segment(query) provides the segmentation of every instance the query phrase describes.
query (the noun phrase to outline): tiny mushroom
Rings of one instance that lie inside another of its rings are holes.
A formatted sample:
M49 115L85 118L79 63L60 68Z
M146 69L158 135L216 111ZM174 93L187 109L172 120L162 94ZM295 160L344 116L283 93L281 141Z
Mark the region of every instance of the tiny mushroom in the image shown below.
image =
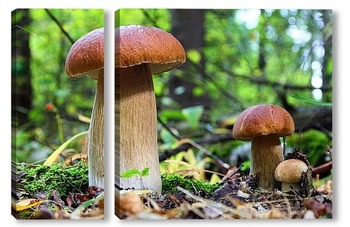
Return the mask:
M168 71L184 63L186 59L185 51L180 42L169 33L158 28L138 25L129 25L116 28L115 33L115 46L116 96L115 100L116 116L115 128L116 144L116 184L122 189L132 188L137 189L149 189L155 192L161 192L162 186L161 182L158 151L157 144L157 117L156 102L152 79L152 75ZM125 178L120 176L121 174L134 169L141 171L146 168L150 168L148 176Z
M293 134L295 129L294 122L290 114L283 108L279 106L270 104L262 104L260 105L252 106L243 111L238 117L235 123L232 131L233 137L239 140L251 140L251 174L255 177L257 176L259 188L268 189L272 189L275 187L274 174L275 169L279 163L283 161L283 154L279 137Z
M297 159L289 159L282 162L276 167L274 175L276 181L281 182L282 184L280 189L284 192L291 190L291 187L296 190L300 190L300 185L302 174L308 170L308 166L302 161Z
M73 79L77 79L78 77L87 76L93 79L97 80L97 88L90 122L88 138L88 165L89 185L92 186L104 187L104 29L100 28L92 31L79 38L71 47L66 57L65 68L66 74Z

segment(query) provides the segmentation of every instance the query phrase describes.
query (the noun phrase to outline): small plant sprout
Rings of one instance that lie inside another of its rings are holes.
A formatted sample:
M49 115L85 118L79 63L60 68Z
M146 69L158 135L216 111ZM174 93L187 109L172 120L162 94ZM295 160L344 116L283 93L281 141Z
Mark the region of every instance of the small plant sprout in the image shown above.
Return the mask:
M138 177L140 180L142 186L142 178L145 177L149 176L149 169L148 167L141 170L142 171L136 169L132 169L120 174L121 177L123 178L127 178Z

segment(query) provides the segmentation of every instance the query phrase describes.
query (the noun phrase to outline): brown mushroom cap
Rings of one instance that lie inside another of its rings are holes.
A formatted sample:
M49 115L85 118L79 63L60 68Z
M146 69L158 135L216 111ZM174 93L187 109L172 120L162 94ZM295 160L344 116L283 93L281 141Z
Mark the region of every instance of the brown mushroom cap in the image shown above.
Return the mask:
M275 172L275 180L284 183L292 184L300 182L301 177L303 172L306 172L308 169L307 165L302 161L297 159L289 159L282 162L276 167Z
M234 125L232 133L234 138L241 140L250 140L255 137L264 136L274 134L281 136L285 136L290 135L294 133L295 127L293 119L289 113L283 108L279 106L270 104L262 104L260 105L252 106L243 111L238 117Z
M172 69L184 63L186 59L185 50L179 41L169 33L161 29L153 27L148 27L140 25L129 25L116 28L115 33L115 68L125 68L146 63L150 63L151 74L158 74Z
M86 75L94 79L97 79L99 70L104 69L104 31L103 27L92 31L83 36L76 41L72 46L68 54L66 59L65 68L67 75L71 78L75 78L80 77Z

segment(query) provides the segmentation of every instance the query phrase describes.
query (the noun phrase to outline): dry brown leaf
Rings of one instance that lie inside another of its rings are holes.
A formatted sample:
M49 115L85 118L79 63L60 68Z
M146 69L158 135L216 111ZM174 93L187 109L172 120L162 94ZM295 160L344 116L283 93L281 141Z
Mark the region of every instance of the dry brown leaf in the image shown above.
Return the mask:
M258 213L257 218L260 219L281 219L285 218L285 215L280 211L276 209L272 209L266 212Z
M321 216L331 212L331 208L329 204L325 204L318 201L313 198L308 198L304 200L304 205L307 210L312 210L316 218L320 217Z
M38 205L44 201L40 199L23 199L25 200L18 201L16 204L16 211L20 211L28 209Z
M119 218L123 219L129 216L132 216L143 211L145 209L140 197L137 193L133 191L131 191L121 194L119 192L115 192L115 211Z

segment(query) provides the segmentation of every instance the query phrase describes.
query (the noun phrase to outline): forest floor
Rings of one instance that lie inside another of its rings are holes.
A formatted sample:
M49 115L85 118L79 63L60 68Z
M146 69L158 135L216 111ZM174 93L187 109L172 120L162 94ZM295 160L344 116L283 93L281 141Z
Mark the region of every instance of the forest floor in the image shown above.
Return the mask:
M278 190L262 190L256 187L254 180L251 176L239 176L234 179L226 182L211 195L199 191L195 192L191 192L178 186L178 192L169 194L138 194L134 191L127 192L120 195L117 213L119 218L126 219L316 219L320 218L327 219L332 218L332 181L328 180L326 184L313 190L309 195L304 195L299 191L291 190L285 194Z
M17 219L102 219L104 216L104 189L94 186L88 187L88 171L87 164L83 162L79 162L71 165L64 165L57 163L49 166L40 164L36 165L22 163L18 164L12 163L12 187L11 196L12 194L11 206L12 215Z
M183 176L177 178L167 177L163 177L163 193L159 194L153 194L135 191L123 191L120 193L116 193L116 208L115 213L122 219L328 219L332 218L332 181L329 176L324 180L318 180L314 175L315 171L310 165L305 155L297 150L287 155L286 159L298 159L307 164L308 170L301 175L300 189L296 190L292 188L288 192L283 192L277 189L271 190L264 190L258 187L258 179L253 177L247 173L235 168L223 178L221 182L213 187L202 182L191 179L186 180Z
M250 175L238 170L214 186L179 175L175 177L173 176L163 177L163 192L158 194L147 191L125 191L115 194L115 212L120 219L328 219L332 218L332 179L326 180L314 187L315 178L304 177L301 183L301 190L292 189L287 192L282 192L278 189L272 190L263 190L257 186L256 180ZM60 165L48 167L37 165L29 165L13 172L12 181L12 215L18 219L104 219L104 188L88 187L86 178L80 177L87 175L86 165L75 165L64 169ZM62 184L62 179L66 179Z

